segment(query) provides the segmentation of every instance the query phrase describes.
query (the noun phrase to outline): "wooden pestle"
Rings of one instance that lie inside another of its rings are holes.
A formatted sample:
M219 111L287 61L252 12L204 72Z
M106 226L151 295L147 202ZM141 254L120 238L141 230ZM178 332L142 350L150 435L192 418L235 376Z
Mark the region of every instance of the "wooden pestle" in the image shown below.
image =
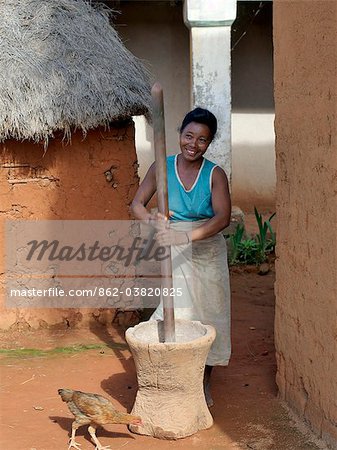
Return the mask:
M166 157L165 128L164 113L163 90L160 84L156 82L151 89L153 109L153 119L154 141L156 169L156 178L157 190L158 208L159 212L169 218L168 197L167 180ZM163 303L164 333L164 338L165 342L175 342L174 302L174 296L166 295L162 293ZM172 273L171 250L168 246L168 257L161 262L162 292L165 287L170 295L172 291Z

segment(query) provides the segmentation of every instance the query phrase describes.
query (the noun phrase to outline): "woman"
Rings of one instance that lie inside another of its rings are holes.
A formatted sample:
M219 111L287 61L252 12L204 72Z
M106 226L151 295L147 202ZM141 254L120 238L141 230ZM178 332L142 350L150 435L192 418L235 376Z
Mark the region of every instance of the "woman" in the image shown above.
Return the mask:
M147 211L146 206L156 190L155 163L152 164L138 190L131 206L133 213L138 219L159 224L158 228L157 239L161 245L172 245L172 258L174 258L174 249L180 249L180 257L183 253L180 248L192 241L192 258L179 263L173 271L173 279L174 287L180 286L184 299L181 307L177 307L175 298L175 318L198 320L205 324L213 325L217 333L206 362L204 384L206 399L209 406L213 405L209 383L212 367L216 365L228 365L231 350L230 339L230 296L226 244L221 232L230 223L231 205L227 178L225 172L215 164L203 157L217 130L217 121L214 115L206 109L196 108L185 116L180 129L180 154L167 157L168 193L171 228L163 226L166 219L160 214L153 216ZM162 320L162 305L159 305L151 319Z

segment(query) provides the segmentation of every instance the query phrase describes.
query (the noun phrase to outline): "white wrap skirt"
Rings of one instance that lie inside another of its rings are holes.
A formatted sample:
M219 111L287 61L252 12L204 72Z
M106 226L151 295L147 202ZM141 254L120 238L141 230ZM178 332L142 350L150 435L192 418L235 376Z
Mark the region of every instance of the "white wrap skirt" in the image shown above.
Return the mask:
M230 289L226 242L222 234L218 233L212 237L185 245L171 246L173 285L175 294L174 303L174 313L176 319L196 320L214 327L216 331L216 338L210 350L206 364L211 366L220 365L228 365L231 352L230 323ZM202 221L196 222L185 222L173 223L171 227L181 230L187 230L201 225ZM161 302L149 320L163 320L163 306Z

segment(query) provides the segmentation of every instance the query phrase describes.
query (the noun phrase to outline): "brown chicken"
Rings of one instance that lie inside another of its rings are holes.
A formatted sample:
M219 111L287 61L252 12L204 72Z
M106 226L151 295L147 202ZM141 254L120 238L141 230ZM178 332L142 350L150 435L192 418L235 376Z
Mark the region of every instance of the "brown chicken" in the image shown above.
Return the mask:
M110 446L102 446L96 436L96 429L97 425L112 424L130 424L141 425L141 418L133 415L117 411L110 401L98 394L86 393L69 389L59 389L58 392L64 402L66 402L70 411L74 415L75 419L72 425L72 432L68 449L72 447L79 450L80 444L76 443L75 438L76 431L80 426L89 424L88 430L91 437L96 446L94 450L105 450L110 449Z

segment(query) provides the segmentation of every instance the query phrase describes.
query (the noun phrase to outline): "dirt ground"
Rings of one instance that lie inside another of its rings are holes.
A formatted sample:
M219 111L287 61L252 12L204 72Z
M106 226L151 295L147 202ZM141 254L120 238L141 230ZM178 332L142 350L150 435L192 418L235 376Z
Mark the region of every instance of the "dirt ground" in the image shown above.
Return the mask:
M232 334L233 350L231 362L227 368L217 366L214 370L212 389L215 405L211 410L214 420L213 427L187 438L176 441L163 441L153 438L131 434L125 426L109 425L97 432L102 445L110 445L113 450L157 449L198 450L246 449L265 450L312 450L326 447L321 443L315 440L304 426L299 427L278 399L275 381L275 362L273 337L274 295L273 290L274 270L263 276L236 268L231 274L232 302ZM57 394L58 387L71 388L102 394L110 398L119 409L130 411L136 394L137 384L133 361L123 337L123 332L104 328L95 328L88 330L42 330L37 332L5 333L1 335L2 349L20 349L12 354L2 352L0 363L1 375L0 448L8 450L54 450L67 449L68 433L71 427L72 416ZM77 441L82 444L82 450L94 449L85 426L79 430ZM43 352L24 352L26 348L46 350Z

